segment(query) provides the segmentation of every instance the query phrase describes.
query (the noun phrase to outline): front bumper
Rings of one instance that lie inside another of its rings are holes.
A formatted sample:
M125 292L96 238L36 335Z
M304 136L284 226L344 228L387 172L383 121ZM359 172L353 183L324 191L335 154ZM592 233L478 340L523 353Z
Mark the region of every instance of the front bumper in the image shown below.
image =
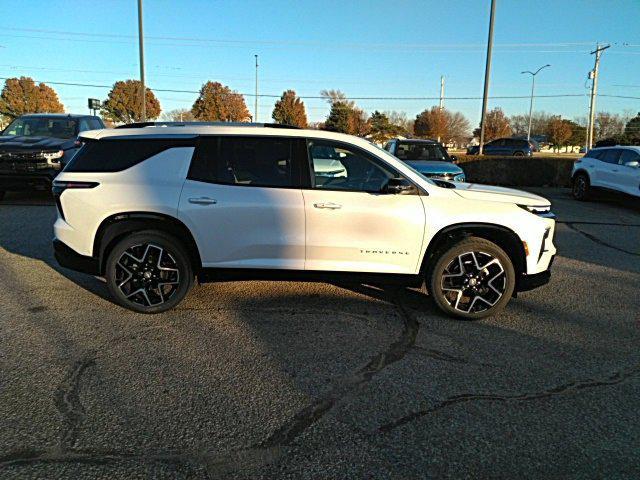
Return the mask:
M532 274L521 274L516 283L516 292L520 292L529 291L544 285L550 281L551 273L551 266L555 257L556 256L552 256L548 266L547 270L538 273Z
M58 263L63 267L80 272L98 276L100 274L99 261L95 258L81 255L61 241L54 238L53 243L54 255Z

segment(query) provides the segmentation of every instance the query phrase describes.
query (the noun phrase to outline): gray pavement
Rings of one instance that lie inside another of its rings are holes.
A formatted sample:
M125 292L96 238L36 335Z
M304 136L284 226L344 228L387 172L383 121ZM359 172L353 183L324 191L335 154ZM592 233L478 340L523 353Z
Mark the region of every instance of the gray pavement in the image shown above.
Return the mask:
M640 202L608 195L589 203L577 203L562 189L537 189L552 200L559 219L556 241L559 251L551 284L515 298L500 316L476 322L459 322L441 316L428 298L417 291L316 283L234 282L197 286L177 310L156 316L137 315L112 304L102 281L60 268L52 258L50 243L55 209L46 195L8 195L0 207L0 478L522 478L639 478L640 470Z

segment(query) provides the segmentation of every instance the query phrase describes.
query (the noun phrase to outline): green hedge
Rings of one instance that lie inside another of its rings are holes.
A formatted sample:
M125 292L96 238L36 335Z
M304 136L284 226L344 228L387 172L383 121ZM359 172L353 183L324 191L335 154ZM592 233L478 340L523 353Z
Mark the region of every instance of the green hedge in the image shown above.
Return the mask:
M549 156L519 157L475 156L459 155L458 159L460 167L465 171L468 182L509 186L530 187L542 186L565 187L570 186L570 177L574 158Z

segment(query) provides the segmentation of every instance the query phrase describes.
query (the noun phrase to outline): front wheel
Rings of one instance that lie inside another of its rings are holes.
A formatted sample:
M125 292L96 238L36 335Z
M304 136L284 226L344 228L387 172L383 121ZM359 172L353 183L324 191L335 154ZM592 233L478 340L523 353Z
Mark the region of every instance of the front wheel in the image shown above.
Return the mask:
M462 319L478 319L492 315L503 309L511 298L515 285L515 273L512 262L506 253L497 245L485 239L470 236L450 247L435 259L435 263L428 273L427 279L429 291L438 307L447 314Z
M585 174L581 173L574 177L573 181L572 190L572 194L575 199L580 201L584 201L589 199L590 195L590 183L588 178Z
M127 236L115 245L108 256L105 270L108 289L117 303L131 310L142 313L160 313L175 307L188 293L194 283L194 272L188 254L179 240L168 234L157 231L142 231Z

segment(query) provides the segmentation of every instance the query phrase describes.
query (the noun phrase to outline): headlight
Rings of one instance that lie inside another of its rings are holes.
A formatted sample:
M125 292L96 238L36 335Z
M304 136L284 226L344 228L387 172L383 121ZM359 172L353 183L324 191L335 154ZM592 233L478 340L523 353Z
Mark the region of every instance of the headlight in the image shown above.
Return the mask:
M59 165L60 163L60 158L64 157L64 152L61 150L54 152L45 152L42 154L43 158L47 161L48 164L53 165Z
M465 182L466 178L464 173L460 174L458 174L454 176L453 180L457 182Z
M551 211L551 206L549 205L545 206L525 205L518 204L517 206L533 214L549 218L555 218L555 215Z

